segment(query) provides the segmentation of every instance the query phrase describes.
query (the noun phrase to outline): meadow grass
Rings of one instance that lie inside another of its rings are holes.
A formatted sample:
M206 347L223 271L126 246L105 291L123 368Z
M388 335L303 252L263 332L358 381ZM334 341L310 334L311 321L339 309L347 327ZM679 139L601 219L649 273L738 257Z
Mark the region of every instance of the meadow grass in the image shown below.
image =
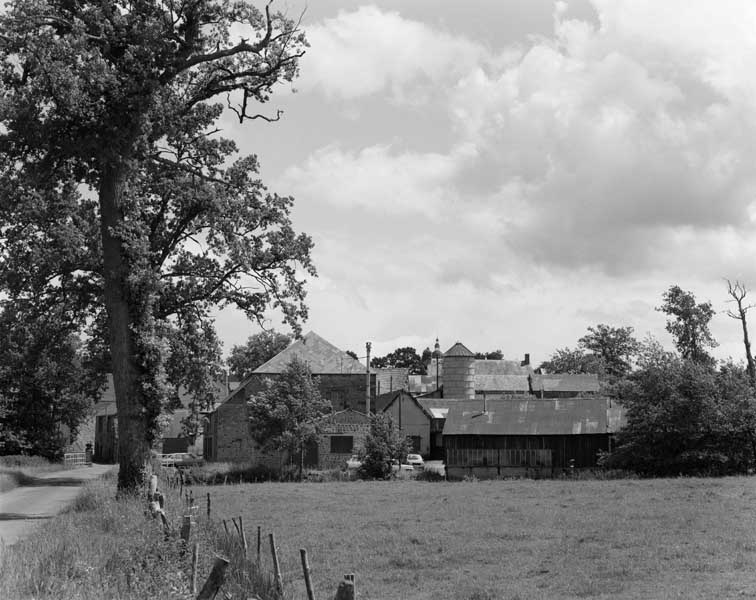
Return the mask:
M201 543L200 580L207 576L216 552L231 558L230 580L224 589L233 599L276 597L269 574L272 569L267 534L275 533L287 599L306 598L298 548L307 548L317 599L332 598L343 574L355 572L359 599L523 600L533 598L735 598L756 596L756 520L752 508L756 492L756 478L613 480L607 481L521 480L455 483L418 481L236 484L223 486L191 486L199 510L193 538ZM183 555L175 532L166 540L156 521L144 515L144 499L115 499L113 478L90 486L72 509L25 541L0 554L0 598L189 598L190 552ZM257 525L263 533L261 570L242 558L230 518L243 516L251 557L255 556ZM175 530L183 512L177 492L168 490L166 508ZM207 493L211 498L211 520L205 516ZM225 535L220 520L227 519L232 536Z
M751 597L756 595L756 519L753 508L756 497L756 478L582 481L528 480L439 483L412 481L237 485L211 489L213 510L224 516L241 515L251 529L260 524L265 532L274 531L281 549L282 568L296 595L304 597L297 549L308 548L317 597L330 598L344 573L355 572L360 598L440 599L621 598L680 598L697 599Z

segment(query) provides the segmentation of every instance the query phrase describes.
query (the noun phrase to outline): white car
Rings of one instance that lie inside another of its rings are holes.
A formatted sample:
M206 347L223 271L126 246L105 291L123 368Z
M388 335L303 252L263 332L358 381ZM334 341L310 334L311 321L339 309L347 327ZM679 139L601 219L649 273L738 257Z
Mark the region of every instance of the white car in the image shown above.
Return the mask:
M414 471L414 467L409 464L400 464L398 460L394 459L391 464L391 468L393 473L409 471Z
M418 454L408 454L406 460L407 464L411 465L415 469L419 470L423 470L425 465L424 466L424 461L422 457Z
M352 470L359 469L362 465L362 463L357 455L352 455L346 462L346 466L347 470Z

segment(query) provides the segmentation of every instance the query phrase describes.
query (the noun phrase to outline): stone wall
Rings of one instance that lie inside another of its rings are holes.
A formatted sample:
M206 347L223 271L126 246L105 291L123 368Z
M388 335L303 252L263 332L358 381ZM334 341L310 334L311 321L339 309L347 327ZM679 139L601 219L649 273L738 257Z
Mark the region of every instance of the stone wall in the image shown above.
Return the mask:
M318 441L318 468L325 470L344 468L346 462L352 454L358 453L369 430L369 419L363 414L351 411L345 411L334 415L330 419ZM353 440L352 450L348 452L331 452L331 437L350 436Z

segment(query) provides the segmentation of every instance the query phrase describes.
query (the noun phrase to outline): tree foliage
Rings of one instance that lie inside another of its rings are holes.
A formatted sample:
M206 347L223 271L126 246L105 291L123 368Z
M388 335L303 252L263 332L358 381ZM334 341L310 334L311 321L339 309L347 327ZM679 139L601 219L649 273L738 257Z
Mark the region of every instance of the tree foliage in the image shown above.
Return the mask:
M614 327L604 324L600 324L595 327L588 327L588 334L578 339L578 346L582 349L591 354L600 361L602 370L611 377L623 377L631 371L633 357L637 354L639 347L637 340L633 336L633 328L628 326L624 327Z
M543 362L538 368L547 373L564 373L575 374L586 373L595 374L613 380L627 375L632 367L632 362L637 355L640 347L638 342L633 336L633 327L615 327L599 323L596 327L588 327L588 333L579 339L576 349L565 348L556 350L549 360Z
M249 337L244 345L236 345L232 348L227 362L231 374L241 381L247 378L253 371L285 349L291 342L291 336L271 330L265 330Z
M503 354L501 350L496 350L489 352L479 352L475 353L475 358L482 360L503 360Z
M86 350L77 336L59 322L60 314L56 311L32 320L6 306L0 314L0 337L3 341L3 350L0 357L0 454L30 454L44 456L52 460L60 459L65 447L75 436L82 422L92 415L93 401L104 382L100 379L90 377L85 364L88 359Z
M376 357L371 359L370 366L376 368L405 368L409 369L409 374L416 374L425 375L427 365L423 362L422 358L413 347L401 347L382 357Z
M669 318L666 324L666 330L673 335L676 348L684 359L713 364L715 360L707 353L706 348L713 348L718 345L709 329L709 324L715 312L710 302L696 303L695 295L690 292L683 290L678 285L672 285L663 295L664 302L657 310L666 314Z
M712 474L744 473L753 465L756 428L756 400L745 370L730 363L718 371L712 365L658 353L617 387L618 402L627 410L627 425L617 434L615 448L604 463L608 466L633 470L645 475Z
M265 389L252 395L247 403L251 434L254 440L264 448L270 450L285 450L293 457L298 457L301 477L304 453L308 445L316 440L322 428L322 417L331 412L331 403L321 397L318 386L318 378L313 377L306 363L294 357L280 376L266 380Z
M307 314L302 274L316 274L310 260L311 239L295 233L288 218L293 199L269 193L258 177L257 157L235 158L236 144L218 136L216 123L226 106L242 120L277 120L281 115L257 114L256 107L268 101L276 85L293 81L307 42L295 21L242 1L199 0L189 3L35 0L13 0L0 18L0 288L11 300L33 304L38 314L62 301L68 308L64 318L94 336L104 336L114 378L119 428L120 488L135 488L158 431L159 416L177 383L168 352L196 352L190 360L217 358L210 311L215 306L235 306L255 320L271 305L277 306L296 333ZM208 387L196 380L188 383L201 403ZM201 349L188 337L198 332L205 343Z
M379 413L371 416L370 430L365 439L362 447L358 455L362 463L358 470L360 477L372 479L388 479L392 474L392 461L404 462L409 449L409 442L407 438L393 423L389 415Z

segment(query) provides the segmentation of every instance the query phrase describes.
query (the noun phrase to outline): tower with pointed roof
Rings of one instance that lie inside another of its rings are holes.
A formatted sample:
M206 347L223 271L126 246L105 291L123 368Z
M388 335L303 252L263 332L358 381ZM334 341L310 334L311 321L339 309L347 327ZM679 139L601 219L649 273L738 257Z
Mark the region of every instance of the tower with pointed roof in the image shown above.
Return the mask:
M475 396L474 366L475 360L475 355L459 341L443 354L444 364L444 379L443 394L445 398L473 400Z

